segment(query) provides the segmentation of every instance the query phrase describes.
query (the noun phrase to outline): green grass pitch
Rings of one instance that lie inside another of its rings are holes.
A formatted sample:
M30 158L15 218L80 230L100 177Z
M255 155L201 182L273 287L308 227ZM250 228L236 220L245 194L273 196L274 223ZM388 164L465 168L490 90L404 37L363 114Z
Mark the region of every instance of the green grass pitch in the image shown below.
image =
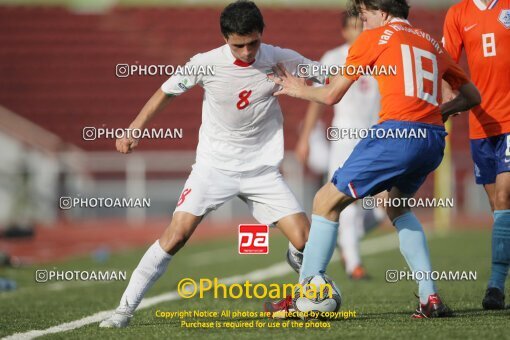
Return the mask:
M203 299L183 299L165 302L137 311L129 328L120 330L99 329L97 322L69 331L46 335L42 338L62 339L66 338L87 339L95 338L128 339L176 338L239 339L304 339L322 337L329 339L346 338L392 338L499 339L508 338L510 310L488 312L481 310L481 301L489 273L490 231L470 231L454 231L445 236L431 237L429 241L434 270L464 270L477 272L477 281L438 282L439 292L447 304L455 310L457 316L446 319L412 320L410 316L418 301L413 295L417 288L414 282L385 283L385 272L389 269L406 270L406 265L397 248L365 256L364 261L372 279L364 282L352 282L346 277L338 261L331 263L327 271L339 286L343 297L342 310L357 311L357 318L332 321L329 328L307 330L294 328L278 329L197 329L181 328L180 320L155 318L156 310L168 311L191 310L219 311L224 310L261 311L262 301L255 299L226 300L207 297ZM38 269L79 270L126 270L129 276L145 249L113 253L108 262L98 263L87 257L56 264L5 270L0 275L17 280L20 289L10 293L0 293L0 337L22 332L47 328L89 316L115 307L127 282L91 283L86 282L34 283L34 272ZM154 296L175 290L180 278L221 278L245 274L283 261L287 241L277 232L272 230L269 255L237 255L235 233L229 238L211 242L190 244L173 259L166 274L149 292L148 297ZM293 283L296 279L294 272L265 281L265 283ZM381 236L379 231L370 238ZM198 253L208 254L200 259ZM271 320L255 318L266 322ZM212 321L206 318L197 320Z

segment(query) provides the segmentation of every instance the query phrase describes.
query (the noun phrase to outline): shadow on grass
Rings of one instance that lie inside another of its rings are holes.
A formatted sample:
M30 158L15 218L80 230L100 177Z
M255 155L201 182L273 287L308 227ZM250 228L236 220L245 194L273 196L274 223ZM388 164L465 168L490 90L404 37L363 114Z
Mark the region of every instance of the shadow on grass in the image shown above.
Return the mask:
M454 311L455 315L455 316L462 317L468 317L472 316L481 317L492 317L500 315L503 316L507 316L510 314L510 310L509 309L501 310L485 310L482 308L470 308L468 309L458 309Z
M486 318L492 318L495 316L507 316L510 314L510 310L498 310L488 311L481 308L470 308L466 309L453 309L453 315L444 319L469 318L469 317ZM411 321L412 312L407 312L403 311L401 312L386 312L376 313L360 314L360 316L354 319L386 319L391 316L408 316Z

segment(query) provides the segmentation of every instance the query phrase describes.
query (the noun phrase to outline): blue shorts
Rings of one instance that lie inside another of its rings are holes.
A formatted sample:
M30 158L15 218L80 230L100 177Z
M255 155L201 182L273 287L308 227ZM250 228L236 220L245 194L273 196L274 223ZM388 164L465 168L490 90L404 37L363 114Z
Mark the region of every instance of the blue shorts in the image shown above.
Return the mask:
M482 185L495 183L496 176L501 173L510 171L510 133L507 133L496 136L480 139L474 139L470 141L471 151L474 164L474 172L477 184L482 184Z
M344 165L335 172L331 181L341 192L356 199L375 194L396 187L405 194L414 194L424 182L428 174L435 170L441 162L444 154L446 132L444 127L422 123L398 121L387 121L375 126L371 129L399 131L406 131L408 137L419 136L415 138L389 138L389 133L384 134L385 138L370 135L359 142Z

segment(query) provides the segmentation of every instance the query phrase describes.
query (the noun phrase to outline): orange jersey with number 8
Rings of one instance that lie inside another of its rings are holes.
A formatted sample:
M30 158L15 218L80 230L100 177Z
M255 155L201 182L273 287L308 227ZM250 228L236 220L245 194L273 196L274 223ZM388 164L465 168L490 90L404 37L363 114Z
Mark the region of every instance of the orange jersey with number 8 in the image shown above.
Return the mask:
M444 26L444 47L455 61L459 62L463 47L466 52L472 80L479 90L482 96L482 104L472 109L470 116L470 139L479 139L499 135L510 132L510 0L494 0L487 5L480 0L463 0L448 11Z
M411 121L439 125L443 124L439 106L442 102L441 87L441 79L445 79L455 90L469 81L462 69L456 65L449 55L443 50L442 46L427 33L410 25L406 20L395 19L383 27L364 31L350 49L346 63L347 69L351 65L358 69L367 67L380 74L374 74L379 86L381 97L380 123L387 120ZM361 74L347 74L343 75L348 79L357 80ZM390 67L397 71L393 74L379 72Z

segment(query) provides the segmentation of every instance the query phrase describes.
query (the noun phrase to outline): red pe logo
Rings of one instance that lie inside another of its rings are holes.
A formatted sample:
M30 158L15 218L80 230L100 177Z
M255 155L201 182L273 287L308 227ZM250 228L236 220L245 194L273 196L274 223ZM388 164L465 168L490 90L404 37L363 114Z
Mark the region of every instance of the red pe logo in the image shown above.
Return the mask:
M269 254L269 228L267 225L255 224L240 224L239 227L239 254Z

